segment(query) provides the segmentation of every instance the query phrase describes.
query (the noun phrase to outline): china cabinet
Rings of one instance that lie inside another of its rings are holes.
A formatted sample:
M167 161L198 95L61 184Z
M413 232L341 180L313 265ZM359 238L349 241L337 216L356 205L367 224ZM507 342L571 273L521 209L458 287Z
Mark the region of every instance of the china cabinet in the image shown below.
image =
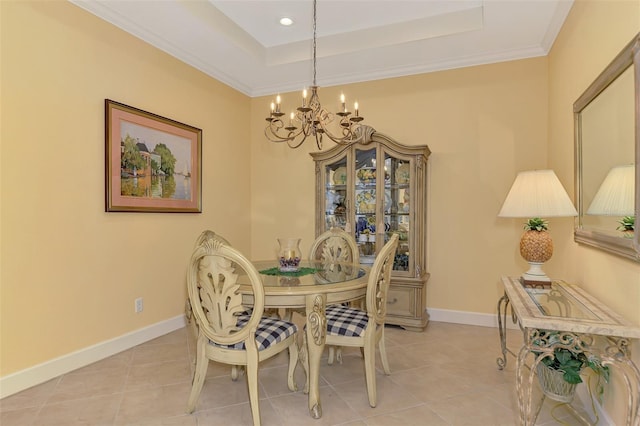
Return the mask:
M426 311L426 284L429 277L427 270L427 162L430 152L428 145L406 146L368 126L361 126L364 136L361 142L347 146L339 145L327 151L311 153L316 167L316 205L315 232L316 236L334 227L339 227L352 234L358 243L361 264L372 264L376 255L393 233L398 233L400 241L394 260L393 269L387 304L387 323L401 326L414 331L422 330L427 324L428 318Z

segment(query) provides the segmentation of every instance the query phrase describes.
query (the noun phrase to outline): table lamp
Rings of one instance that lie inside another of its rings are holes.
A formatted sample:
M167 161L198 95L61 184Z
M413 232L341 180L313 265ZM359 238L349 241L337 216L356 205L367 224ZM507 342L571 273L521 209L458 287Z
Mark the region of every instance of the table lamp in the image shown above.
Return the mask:
M577 216L577 212L567 193L558 179L553 170L535 170L519 172L510 190L498 215L500 217L523 218L531 218L526 222L525 231L520 242L520 255L529 263L530 269L521 276L525 282L547 282L551 281L542 269L542 265L552 257L553 251L553 242L547 230L547 221L541 217L560 217Z
M627 232L633 233L635 220L634 213L635 187L635 166L632 164L613 167L608 173L598 190L587 210L587 215L618 216L624 217L618 222L622 225L618 229Z

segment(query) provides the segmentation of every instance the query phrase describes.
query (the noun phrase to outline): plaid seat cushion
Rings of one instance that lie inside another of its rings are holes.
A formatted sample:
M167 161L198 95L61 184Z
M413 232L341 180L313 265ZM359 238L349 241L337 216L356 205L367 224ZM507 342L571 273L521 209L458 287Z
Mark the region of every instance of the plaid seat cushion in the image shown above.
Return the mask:
M327 334L332 335L355 337L361 337L368 323L368 317L365 311L341 305L333 305L326 308Z
M256 332L256 342L259 351L263 350L276 343L283 341L290 336L296 333L298 329L295 324L277 318L269 317L262 317ZM231 349L244 350L245 346L244 342L239 342L233 345L227 345L217 344L211 341L210 344L224 348ZM249 321L250 315L243 314L238 317L237 326L242 327Z

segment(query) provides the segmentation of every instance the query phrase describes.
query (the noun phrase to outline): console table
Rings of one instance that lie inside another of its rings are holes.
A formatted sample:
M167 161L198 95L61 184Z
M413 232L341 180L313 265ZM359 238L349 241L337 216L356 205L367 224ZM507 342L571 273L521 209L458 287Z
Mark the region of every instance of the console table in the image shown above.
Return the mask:
M626 425L640 425L640 371L630 358L630 339L640 338L640 327L630 323L577 286L561 281L553 281L549 283L524 283L520 278L502 277L504 295L498 300L498 317L502 356L497 359L498 368L503 369L507 362L507 354L515 355L516 359L516 384L520 421L522 425L534 425L545 396L562 401L545 394L535 408L532 403L533 383L537 367L543 358L552 357L556 348L564 348L590 355L597 355L604 366L609 366L612 373L619 372L623 376L628 396ZM509 305L511 305L511 318L518 324L524 335L524 343L517 355L506 348L506 322ZM591 424L569 404L568 408L586 424ZM530 366L525 363L531 353L534 360ZM557 339L548 339L550 332L555 332Z

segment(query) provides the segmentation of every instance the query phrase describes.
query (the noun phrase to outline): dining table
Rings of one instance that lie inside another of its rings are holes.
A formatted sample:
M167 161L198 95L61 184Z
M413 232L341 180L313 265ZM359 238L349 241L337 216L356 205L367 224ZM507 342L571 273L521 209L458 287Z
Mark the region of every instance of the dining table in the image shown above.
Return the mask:
M324 262L320 260L301 261L299 270L295 272L280 272L278 260L274 260L252 261L262 278L265 296L264 309L285 309L285 312L299 311L305 315L305 343L300 348L300 362L309 369L308 380L304 390L308 392L308 408L311 416L316 419L322 417L322 409L319 390L320 362L325 347L326 327L325 309L327 305L343 303L363 298L366 294L370 266L351 263ZM253 302L247 275L240 275L237 282L240 286L239 290L243 295L243 304L250 307Z

